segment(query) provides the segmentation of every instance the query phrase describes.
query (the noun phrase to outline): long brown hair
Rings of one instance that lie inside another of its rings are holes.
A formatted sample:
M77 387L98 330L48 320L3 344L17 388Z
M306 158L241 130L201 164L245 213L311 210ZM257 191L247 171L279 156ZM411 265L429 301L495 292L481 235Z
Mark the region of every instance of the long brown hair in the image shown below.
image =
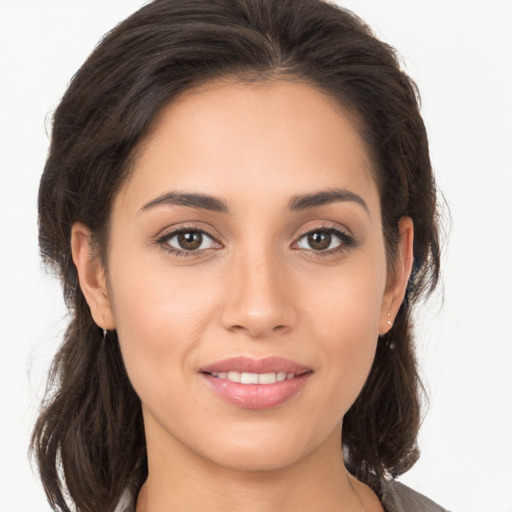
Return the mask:
M439 251L435 188L424 125L420 115L416 87L400 67L393 49L375 38L368 27L353 14L321 0L156 0L138 11L106 35L75 76L54 115L51 146L39 190L39 236L42 257L60 276L72 319L51 370L47 396L33 433L32 446L48 498L55 511L69 511L73 505L79 512L112 511L129 481L140 487L147 474L144 432L140 402L127 378L115 331L106 344L102 332L94 323L78 282L77 273L71 259L70 238L72 224L79 221L90 226L102 257L108 243L108 224L113 199L130 172L133 155L161 108L182 91L213 78L228 75L247 80L285 77L309 82L339 101L354 114L371 156L380 196L388 259L392 262L397 244L399 218L409 215L415 224L414 265L405 298L390 332L379 342L373 366L363 390L343 420L343 439L348 467L358 478L371 484L386 475L398 475L411 468L418 456L416 441L420 419L419 382L413 348L410 320L412 306L435 287L439 272Z

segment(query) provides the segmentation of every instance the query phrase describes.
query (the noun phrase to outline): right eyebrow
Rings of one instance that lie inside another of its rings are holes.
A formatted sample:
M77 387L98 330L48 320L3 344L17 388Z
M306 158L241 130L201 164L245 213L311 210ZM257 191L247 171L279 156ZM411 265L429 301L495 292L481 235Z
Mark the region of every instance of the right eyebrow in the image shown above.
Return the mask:
M186 193L175 191L169 191L148 202L139 210L139 214L158 206L165 205L176 205L202 209L223 213L227 213L228 209L226 203L222 200L213 196L203 194L191 193Z

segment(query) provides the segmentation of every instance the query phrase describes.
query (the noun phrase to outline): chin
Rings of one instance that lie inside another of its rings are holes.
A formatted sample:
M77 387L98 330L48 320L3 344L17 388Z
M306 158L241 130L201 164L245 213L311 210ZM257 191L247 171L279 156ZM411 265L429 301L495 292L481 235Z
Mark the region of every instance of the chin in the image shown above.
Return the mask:
M202 455L214 463L227 469L243 472L261 472L281 470L294 465L316 450L321 444L321 440L316 439L317 436L305 435L304 431L292 433L289 429L282 430L268 429L265 431L245 432L238 435L217 433L221 434L210 438L211 442L204 449Z
M277 449L267 450L266 448L252 449L244 449L240 448L237 450L227 450L221 453L213 454L208 458L219 466L229 470L240 472L250 472L254 473L261 472L278 471L294 465L300 458L294 449L287 450Z

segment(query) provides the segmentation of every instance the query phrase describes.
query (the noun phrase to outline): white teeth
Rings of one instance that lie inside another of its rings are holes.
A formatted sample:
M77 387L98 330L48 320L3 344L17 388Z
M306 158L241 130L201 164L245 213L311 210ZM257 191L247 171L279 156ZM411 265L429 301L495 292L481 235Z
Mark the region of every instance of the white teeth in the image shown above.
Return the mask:
M244 373L246 372L242 373L241 372L240 381L243 384L258 384L259 382L259 375L255 373Z
M293 379L296 375L292 373L278 372L267 373L263 374L244 372L228 371L230 372L224 372L212 373L212 376L222 379L226 379L232 382L246 384L272 384L277 382L281 382L285 380Z
M227 379L233 382L240 383L241 381L241 375L239 372L231 371L227 373Z
M286 380L286 373L284 372L278 372L276 376L276 380L278 381L282 381Z
M260 374L259 376L258 383L261 384L271 384L276 382L277 378L276 373L267 373L265 374Z

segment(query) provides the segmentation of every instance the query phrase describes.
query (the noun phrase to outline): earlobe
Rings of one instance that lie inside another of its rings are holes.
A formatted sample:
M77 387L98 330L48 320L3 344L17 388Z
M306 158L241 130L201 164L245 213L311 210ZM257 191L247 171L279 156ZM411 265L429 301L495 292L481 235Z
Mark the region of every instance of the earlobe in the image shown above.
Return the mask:
M393 264L393 268L387 284L380 316L379 329L379 333L382 335L386 333L392 328L395 317L403 301L411 273L414 258L413 252L414 229L411 217L402 217L399 222L399 230L400 238L397 253Z
M91 231L84 223L75 223L72 228L71 237L71 243L72 257L76 268L81 289L88 304L94 321L100 328L110 330L115 328L115 324L109 298L105 274L103 266L98 255L94 254L91 244Z

